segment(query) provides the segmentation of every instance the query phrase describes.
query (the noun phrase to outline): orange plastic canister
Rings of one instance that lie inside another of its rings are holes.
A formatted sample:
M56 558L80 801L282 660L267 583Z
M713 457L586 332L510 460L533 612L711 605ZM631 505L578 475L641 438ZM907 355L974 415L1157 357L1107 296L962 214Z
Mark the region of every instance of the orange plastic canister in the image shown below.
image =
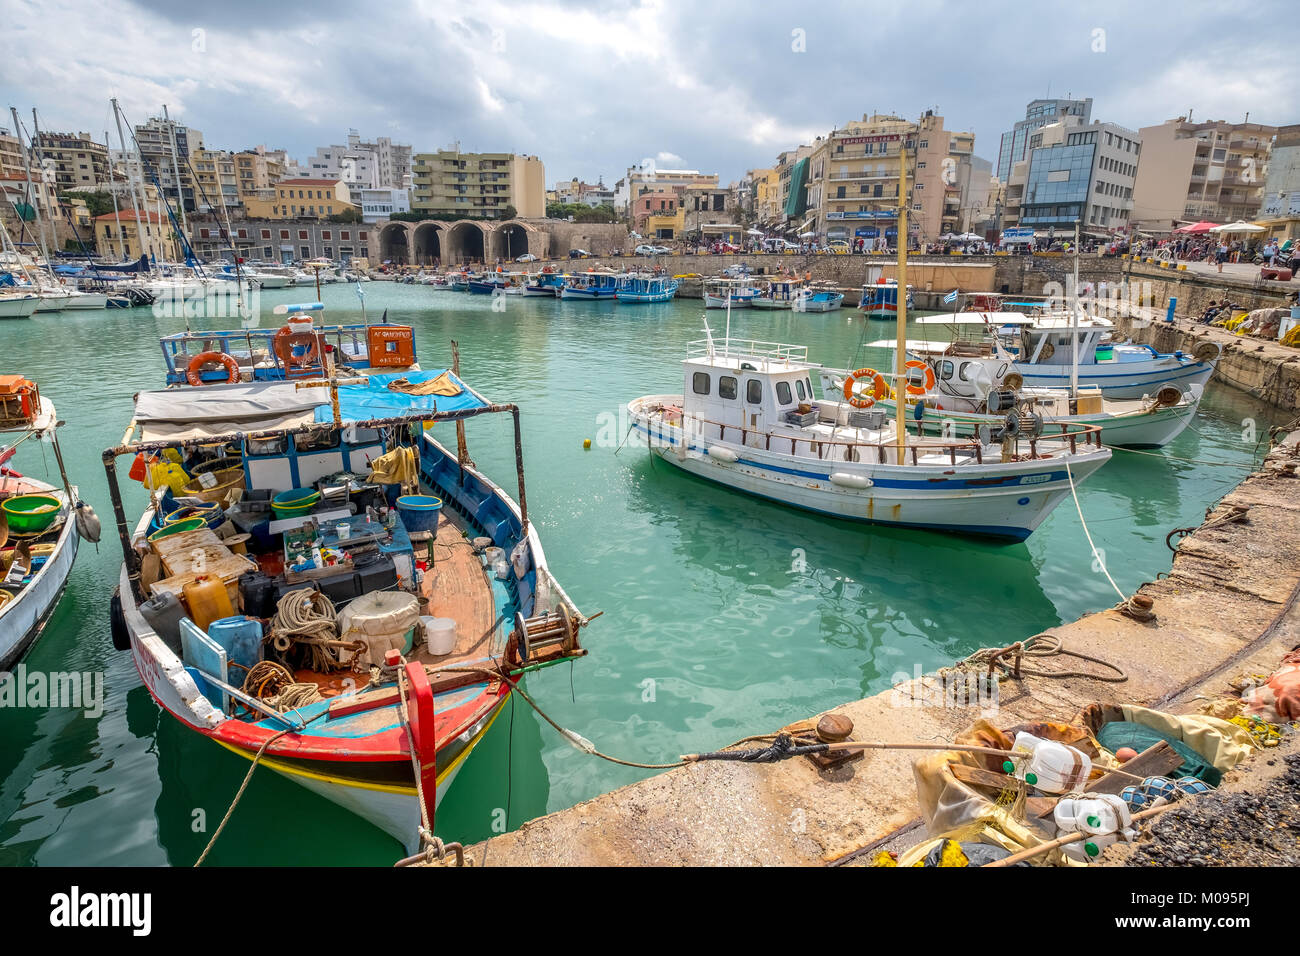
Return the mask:
M206 631L210 623L223 618L233 616L235 612L227 589L221 581L204 575L198 575L193 582L183 585L183 594L191 618L197 626Z

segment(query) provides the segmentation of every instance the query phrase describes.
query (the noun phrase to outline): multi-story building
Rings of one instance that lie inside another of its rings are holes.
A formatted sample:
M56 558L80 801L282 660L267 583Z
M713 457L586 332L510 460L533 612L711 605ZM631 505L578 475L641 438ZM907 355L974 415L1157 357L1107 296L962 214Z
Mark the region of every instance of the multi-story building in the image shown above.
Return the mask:
M175 233L166 217L157 213L132 210L120 210L116 212L98 216L95 220L95 236L97 249L104 255L115 254L120 245L128 259L137 259L142 255L147 254L160 261L179 261L180 252Z
M685 187L681 195L681 205L684 214L682 228L687 234L717 232L706 227L720 225L736 225L737 214L735 193L728 187L699 185Z
M156 179L169 203L176 204L179 199L186 213L197 210L195 182L191 167L191 154L203 148L202 133L165 116L151 118L144 124L135 127L135 138L142 167L142 174L146 184L153 185Z
M238 193L241 203L250 198L257 198L281 180L292 176L287 167L283 151L267 151L264 147L260 146L234 154L233 160L235 165Z
M670 188L656 191L648 190L639 194L633 202L631 215L634 231L645 237L660 239L674 239L680 236L684 228L684 217L682 197Z
M764 225L774 225L782 219L779 171L775 166L770 168L748 170L747 176L752 185L752 207L750 211L756 223Z
M413 162L412 211L424 213L432 219L507 218L508 209L513 209L513 215L525 218L542 218L545 214L544 167L539 157L512 153L469 153L456 148L415 155Z
M997 177L1004 182L1009 182L1012 165L1026 159L1030 135L1035 131L1070 116L1078 125L1086 125L1091 122L1092 98L1080 99L1035 99L1027 105L1025 119L1015 122L1013 129L1002 135L996 171Z
M218 211L224 208L227 212L236 211L242 203L235 158L229 151L201 148L194 151L191 161L197 188L197 209L201 212Z
M0 176L17 175L25 179L25 171L22 160L22 147L19 139L4 128L0 128Z
M703 173L698 170L686 169L660 169L650 163L627 168L626 175L615 184L614 195L614 209L626 214L636 198L644 193L670 190L680 194L687 186L698 185L716 187L719 183L719 176L715 173Z
M1192 123L1188 117L1180 117L1140 130L1145 155L1134 191L1134 219L1138 227L1165 232L1181 222L1207 220L1222 223L1256 218L1264 203L1272 140L1278 129L1260 124L1219 121Z
M1078 223L1082 234L1103 238L1130 227L1135 182L1144 145L1138 133L1115 124L1096 122L1083 124L1079 115L1068 114L1056 122L1041 127L1030 134L1026 157L1014 163L1008 179L1003 220L1004 227L1030 227L1044 236L1069 236Z
M872 115L847 124L817 141L809 158L806 180L806 218L797 226L800 232L811 230L831 240L896 239L901 150L905 144L909 152L909 233L922 242L959 229L963 183L968 183L974 136L970 133L954 133L943 128L943 117L928 111L917 122L890 115Z
M567 182L557 182L552 190L547 191L548 201L566 204L584 204L594 208L604 205L614 206L615 192L604 185L603 180L595 184L590 184L575 177Z
M74 134L42 131L33 137L31 147L32 163L53 175L56 187L61 191L94 191L101 185L112 181L107 144L95 142L89 133L82 132Z
M373 142L363 142L356 130L350 130L347 145L337 144L321 147L307 161L307 174L313 178L342 180L355 190L378 188L407 188L411 185L412 169L412 146L396 144L389 137L379 137Z
M275 185L244 200L244 206L248 217L274 220L327 219L350 212L360 213L359 207L352 202L347 184L339 180L302 178L280 180Z
M223 237L221 225L207 219L197 222L192 230L192 244L201 259L216 259L229 256L232 242L239 256L248 260L286 263L324 257L348 263L352 258L369 258L373 238L369 226L365 224L342 224L311 220L289 222L258 219L232 219L228 239Z
M803 221L807 208L807 192L806 188L809 164L815 146L801 145L795 149L782 152L778 155L776 167L778 183L779 224L784 225Z

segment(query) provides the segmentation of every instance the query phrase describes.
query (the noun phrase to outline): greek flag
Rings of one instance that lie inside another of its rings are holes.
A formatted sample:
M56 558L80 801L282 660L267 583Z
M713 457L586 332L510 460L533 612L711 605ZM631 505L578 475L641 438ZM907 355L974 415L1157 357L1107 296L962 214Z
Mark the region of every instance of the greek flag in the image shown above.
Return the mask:
M361 285L358 279L355 288L355 292L359 300L364 301L365 293L361 286Z
M955 302L958 296L958 290L955 289L945 296L943 300L944 303L949 304Z

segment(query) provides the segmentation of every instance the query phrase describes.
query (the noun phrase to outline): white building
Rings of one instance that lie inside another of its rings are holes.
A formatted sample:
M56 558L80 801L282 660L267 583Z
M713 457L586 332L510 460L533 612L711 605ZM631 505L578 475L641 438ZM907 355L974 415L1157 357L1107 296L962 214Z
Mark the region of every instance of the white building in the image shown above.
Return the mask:
M353 196L353 201L360 204L364 221L370 223L390 218L393 213L403 213L411 211L409 190L389 187L376 187L350 191Z
M347 145L320 146L306 162L305 174L313 178L340 180L348 184L354 202L361 202L360 190L376 188L407 189L411 187L412 165L412 148L408 145L395 144L389 137L379 137L373 142L363 142L356 130L349 131Z

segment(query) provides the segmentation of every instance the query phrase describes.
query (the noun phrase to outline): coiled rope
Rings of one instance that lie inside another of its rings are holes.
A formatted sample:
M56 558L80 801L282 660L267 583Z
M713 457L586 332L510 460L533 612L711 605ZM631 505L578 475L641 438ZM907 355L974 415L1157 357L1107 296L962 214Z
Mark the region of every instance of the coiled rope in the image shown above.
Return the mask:
M336 616L333 604L327 595L309 586L287 592L279 601L272 623L273 640L277 650L286 651L291 643L304 646L307 654L307 668L316 671L325 672L343 667L334 648L338 644Z

